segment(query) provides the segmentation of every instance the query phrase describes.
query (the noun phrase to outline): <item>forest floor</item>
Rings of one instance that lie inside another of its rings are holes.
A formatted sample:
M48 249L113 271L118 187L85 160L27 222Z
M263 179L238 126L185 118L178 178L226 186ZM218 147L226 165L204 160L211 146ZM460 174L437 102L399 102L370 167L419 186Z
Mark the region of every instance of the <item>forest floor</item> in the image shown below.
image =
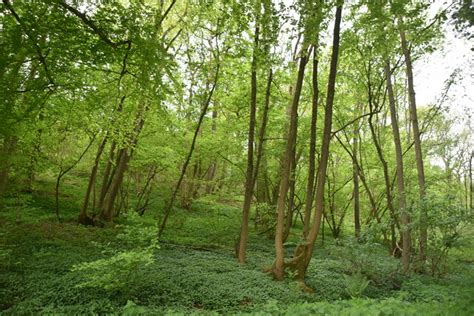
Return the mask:
M8 199L0 212L0 313L6 315L29 314L119 314L134 315L161 314L218 313L275 315L474 315L474 252L473 227L468 228L463 248L452 250L448 266L450 270L441 277L414 274L409 276L401 275L399 260L389 257L384 247L374 242L360 244L354 241L349 230L343 231L343 236L336 241L328 234L317 242L317 247L306 278L306 284L314 289L314 293L303 293L298 284L292 281L275 282L262 269L272 264L274 253L272 240L251 230L246 265L238 265L234 255L234 243L239 230L240 209L215 202L198 201L188 210L177 209L171 217L159 248L153 254L153 263L136 266L133 271L121 271L129 276L122 287L108 289L98 286L77 286L84 282L85 275L71 269L75 264L109 258L114 253L127 250L129 246L115 237L126 227L136 222L123 217L115 225L103 228L79 226L75 222L79 202L65 198L61 204L63 220L58 224L53 211L54 197L45 193L38 192ZM139 221L146 227L155 228L158 214L151 209ZM291 236L286 248L288 256L298 240L296 234Z

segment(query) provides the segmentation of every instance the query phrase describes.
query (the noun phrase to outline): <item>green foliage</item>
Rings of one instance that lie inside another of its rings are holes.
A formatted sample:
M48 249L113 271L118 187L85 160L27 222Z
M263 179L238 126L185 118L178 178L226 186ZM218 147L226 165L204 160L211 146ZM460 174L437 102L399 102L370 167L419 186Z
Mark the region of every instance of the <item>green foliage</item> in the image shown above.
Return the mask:
M255 216L254 223L255 221L255 226L259 232L259 233L264 234L269 238L273 238L275 233L276 221L276 211L275 206L271 205L267 203L257 203L255 206Z
M351 298L360 298L363 294L369 284L370 284L370 280L368 280L366 276L359 272L351 275L345 275L346 290L348 294L349 294Z
M117 251L113 249L106 248L105 251L112 251L113 255L111 257L90 262L84 262L73 266L72 271L78 273L83 281L77 285L79 288L90 287L95 287L102 288L106 290L118 290L128 295L135 284L137 271L151 264L155 261L155 251L158 247L156 235L157 227L145 227L137 221L135 213L130 213L131 220L131 224L125 226L123 230L116 238L125 244L132 244L132 249L124 251Z

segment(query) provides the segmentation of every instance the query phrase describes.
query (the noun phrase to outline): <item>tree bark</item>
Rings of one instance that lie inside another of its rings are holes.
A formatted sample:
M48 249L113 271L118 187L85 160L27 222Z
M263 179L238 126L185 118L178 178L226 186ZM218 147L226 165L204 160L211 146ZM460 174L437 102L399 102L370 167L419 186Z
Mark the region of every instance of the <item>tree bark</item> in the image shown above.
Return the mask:
M317 34L316 43L313 48L312 82L312 112L311 116L310 139L310 144L308 162L308 177L306 189L304 220L304 236L307 237L310 227L311 213L313 204L314 192L316 164L315 162L316 158L316 147L317 125L318 100L319 96L318 77L318 59L317 50L319 43L319 39Z
M385 67L385 71L389 101L391 121L395 150L397 169L396 168L397 178L398 204L402 226L401 225L402 241L402 264L405 273L409 270L411 251L411 234L409 226L410 222L409 216L406 210L406 203L404 179L403 158L403 154L400 137L395 99L391 79L390 65L388 61Z
M304 79L304 72L308 57L305 51L305 46L302 50L303 56L300 57L299 66L296 83L291 105L289 118L290 122L287 138L287 142L281 168L281 176L277 204L277 222L275 234L275 249L276 255L274 264L272 270L273 275L276 280L283 280L284 276L284 249L283 245L284 239L285 213L285 208L287 195L290 183L292 158L292 154L296 145L298 113L298 106Z
M316 184L315 201L315 212L312 227L307 237L304 242L299 244L295 251L294 255L290 262L287 264L292 270L296 272L296 278L303 281L308 266L312 256L314 245L320 229L324 205L324 192L325 180L329 156L329 152L331 135L333 110L338 59L339 55L340 30L340 26L342 15L342 3L337 6L334 25L333 44L328 83L327 96L325 110L325 115L322 144L321 145L321 155Z
M248 226L249 216L255 180L254 175L254 143L256 119L257 95L257 58L259 42L259 30L258 21L256 21L257 24L255 28L253 53L251 75L251 93L249 127L248 133L247 154L247 163L246 176L245 191L240 232L238 256L239 263L245 263L246 251L248 235Z
M421 203L420 216L419 220L420 224L420 235L418 259L421 269L423 268L426 257L427 243L428 239L427 226L427 213L426 208L423 202L425 198L426 194L425 179L423 159L419 126L418 122L417 113L415 92L414 88L413 71L410 48L408 46L404 31L401 28L400 32L401 44L405 59L407 80L408 81L409 103L411 123L412 123L415 153L417 172L418 177L419 193Z
M15 135L9 135L4 138L2 151L2 155L0 158L0 201L6 191L11 163L9 160L12 154L15 150L18 139Z
M263 196L263 200L267 202L267 198L264 174L263 175L262 188L259 188L258 180L260 175L259 171L262 160L264 156L264 146L266 131L268 120L269 107L270 103L271 89L271 85L273 77L273 72L271 68L268 74L266 88L264 109L263 109L261 125L259 131L255 165L253 179L254 177L254 183L257 183L258 190L262 189L261 195ZM257 192L257 201L260 202L259 198L259 194Z
M355 123L353 134L354 132L353 139L352 149L353 155L352 159L353 175L353 195L354 199L353 203L354 211L354 220L355 236L358 240L360 237L360 204L359 181L359 174L357 161L358 145L358 141L359 127L358 123Z
M191 145L187 155L181 171L180 176L173 192L169 202L166 206L164 216L160 225L157 238L160 239L164 230L166 226L167 220L174 205L177 194L179 190L188 166L193 154L196 143L197 137L200 131L201 126L212 98L214 92L216 88L219 74L220 63L218 62L212 87L202 109L193 137Z
M78 222L84 225L91 223L91 219L88 220L88 216L87 211L91 192L92 192L96 179L99 163L104 149L107 141L107 136L105 136L103 140L100 144L97 151L95 160L91 172L83 204L81 208L80 213L78 218Z

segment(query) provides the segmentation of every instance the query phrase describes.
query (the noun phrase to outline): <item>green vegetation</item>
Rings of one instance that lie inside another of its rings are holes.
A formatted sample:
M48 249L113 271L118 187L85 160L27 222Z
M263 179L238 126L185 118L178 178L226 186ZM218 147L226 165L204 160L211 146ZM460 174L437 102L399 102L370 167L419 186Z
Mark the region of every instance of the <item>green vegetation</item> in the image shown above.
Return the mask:
M424 275L401 275L399 260L388 256L384 247L378 244L360 244L345 234L336 242L327 231L323 245L318 244L305 282L314 289L314 293L304 293L296 281L275 282L261 269L272 262L273 242L251 229L248 264L240 267L233 254L233 242L226 227L234 227L239 218L240 209L213 203L197 201L192 210L179 210L159 248L153 247L153 255L149 257L151 235L156 234L155 219L151 214L141 218L126 216L117 226L104 228L81 226L75 222L76 212L64 212L64 223L57 223L48 206L48 197L43 197L36 206L22 206L22 217L15 216L14 205L8 205L2 215L1 299L0 304L6 315L48 313L82 314L105 313L143 314L234 313L305 315L323 314L338 315L420 315L468 315L473 312L474 300L472 295L474 284L472 226L465 229L462 245L450 258L450 272L441 278ZM293 238L286 247L293 247L297 240Z
M244 315L474 315L473 118L472 97L472 60L448 48L454 42L458 51L466 48L473 29L470 1L455 1L451 4L428 1L217 0L103 1L67 0L23 1L0 1L0 315L100 315L104 314L145 315L231 314ZM429 85L431 98L419 92ZM434 63L445 53L446 61ZM429 80L419 74L429 72Z

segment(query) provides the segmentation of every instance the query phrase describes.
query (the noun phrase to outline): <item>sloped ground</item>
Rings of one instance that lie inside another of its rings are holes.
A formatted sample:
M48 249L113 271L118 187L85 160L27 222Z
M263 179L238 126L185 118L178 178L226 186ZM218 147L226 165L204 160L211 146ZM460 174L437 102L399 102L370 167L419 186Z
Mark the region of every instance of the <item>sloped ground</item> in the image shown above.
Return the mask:
M83 276L70 270L74 264L109 257L110 251L129 247L114 238L122 227L95 228L78 226L73 221L77 208L73 202L63 205L65 222L57 224L52 213L49 197L36 196L20 206L14 206L14 200L0 211L1 234L0 268L0 307L4 314L33 314L44 313L75 314L120 313L130 314L199 313L241 313L303 315L327 314L340 315L418 315L423 314L446 315L472 315L474 311L474 281L472 231L466 248L454 251L450 274L440 280L426 276L413 276L408 279L397 273L398 260L388 257L384 249L378 244L357 244L348 237L340 240L337 246L331 237L326 236L324 245L319 241L305 282L315 290L313 294L302 293L295 281L276 282L263 272L263 267L271 265L273 256L273 241L252 231L249 244L248 263L240 267L234 256L234 243L238 233L240 210L224 205L196 202L190 210L178 210L172 215L160 249L155 252L155 263L139 267L129 283L126 291L76 287L83 281ZM358 285L357 275L370 282L360 298L350 299L348 285ZM155 214L147 214L142 221L147 225L156 224ZM286 247L289 254L297 240L296 234Z

